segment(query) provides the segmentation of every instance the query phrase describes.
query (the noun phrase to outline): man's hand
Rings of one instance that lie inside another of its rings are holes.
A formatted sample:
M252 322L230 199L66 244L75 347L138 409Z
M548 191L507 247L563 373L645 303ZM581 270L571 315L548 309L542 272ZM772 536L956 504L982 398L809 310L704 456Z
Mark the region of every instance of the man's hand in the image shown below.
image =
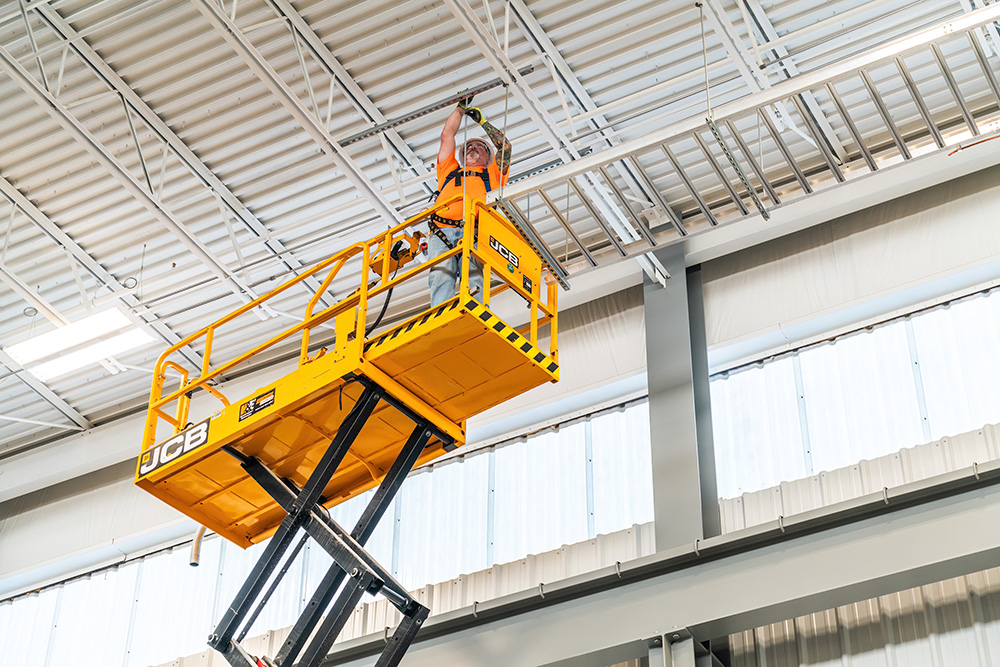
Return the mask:
M470 95L466 97L458 102L458 106L464 110L470 105L473 99L474 95Z
M475 107L469 107L465 109L465 115L472 119L472 120L478 124L482 124L484 120L482 113L480 109Z

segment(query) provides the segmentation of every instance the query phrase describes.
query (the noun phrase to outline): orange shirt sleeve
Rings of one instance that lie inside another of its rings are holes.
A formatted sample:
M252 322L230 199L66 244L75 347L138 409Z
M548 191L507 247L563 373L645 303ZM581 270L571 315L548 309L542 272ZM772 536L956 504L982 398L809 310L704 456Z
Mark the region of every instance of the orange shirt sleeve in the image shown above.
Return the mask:
M437 164L436 169L438 191L442 188L444 181L449 173L460 167L453 151L444 162Z

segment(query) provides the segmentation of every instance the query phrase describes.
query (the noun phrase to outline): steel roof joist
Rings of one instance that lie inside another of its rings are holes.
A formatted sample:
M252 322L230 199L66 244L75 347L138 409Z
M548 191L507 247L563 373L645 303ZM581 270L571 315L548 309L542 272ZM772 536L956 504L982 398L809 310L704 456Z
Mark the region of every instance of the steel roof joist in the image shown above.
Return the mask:
M361 195L388 224L395 224L403 221L402 216L382 194L349 155L342 149L326 127L320 123L244 34L232 19L210 0L191 0L206 19L285 108L296 120L319 147L335 164Z
M798 94L854 74L867 67L887 61L898 55L925 48L931 43L954 34L978 28L992 21L1000 20L1000 4L992 4L950 21L918 32L863 53L806 73L775 85L764 91L739 98L714 109L714 117L720 122L739 117ZM703 126L703 118L692 116L636 138L627 140L614 147L600 150L509 186L507 196L518 196L524 193L594 169L627 156L648 150L660 143L687 135Z
M120 162L54 97L29 74L5 48L0 47L0 67L38 104L116 178L123 187L166 228L170 231L218 278L223 281L240 300L248 302L255 297L251 289L237 277L178 219L151 193L146 191L125 166Z

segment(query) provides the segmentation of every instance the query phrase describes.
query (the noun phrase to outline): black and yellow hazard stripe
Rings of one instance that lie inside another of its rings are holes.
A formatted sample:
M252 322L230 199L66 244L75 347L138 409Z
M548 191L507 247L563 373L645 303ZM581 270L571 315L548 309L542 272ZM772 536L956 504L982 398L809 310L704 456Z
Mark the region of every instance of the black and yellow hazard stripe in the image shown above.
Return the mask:
M511 327L488 309L477 301L470 299L465 305L465 309L476 316L500 335L504 337L517 349L529 359L550 373L555 373L558 368L557 364L526 339L516 330Z
M457 298L443 304L437 308L426 313L421 316L417 316L410 320L366 343L365 350L376 348L388 341L395 339L401 334L407 333L417 326L424 325L429 321L437 318L457 308L459 304Z
M555 373L558 368L557 364L514 329L508 325L483 305L474 299L469 299L464 306L464 310L476 316L486 325L502 336L526 357L550 373ZM459 305L457 297L428 312L417 316L393 329L365 343L365 350L375 349L387 342L396 339L399 335L407 333L416 327L438 318L456 309Z

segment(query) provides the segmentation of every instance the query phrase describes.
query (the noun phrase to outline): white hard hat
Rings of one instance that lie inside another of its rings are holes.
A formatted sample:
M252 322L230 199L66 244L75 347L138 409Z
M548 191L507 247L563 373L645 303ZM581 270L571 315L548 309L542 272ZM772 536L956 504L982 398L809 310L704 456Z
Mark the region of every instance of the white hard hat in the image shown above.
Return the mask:
M456 157L460 164L464 164L466 149L469 145L475 142L484 146L489 156L488 163L493 161L495 154L495 148L492 143L482 138L475 137L468 140L465 143L458 152Z

